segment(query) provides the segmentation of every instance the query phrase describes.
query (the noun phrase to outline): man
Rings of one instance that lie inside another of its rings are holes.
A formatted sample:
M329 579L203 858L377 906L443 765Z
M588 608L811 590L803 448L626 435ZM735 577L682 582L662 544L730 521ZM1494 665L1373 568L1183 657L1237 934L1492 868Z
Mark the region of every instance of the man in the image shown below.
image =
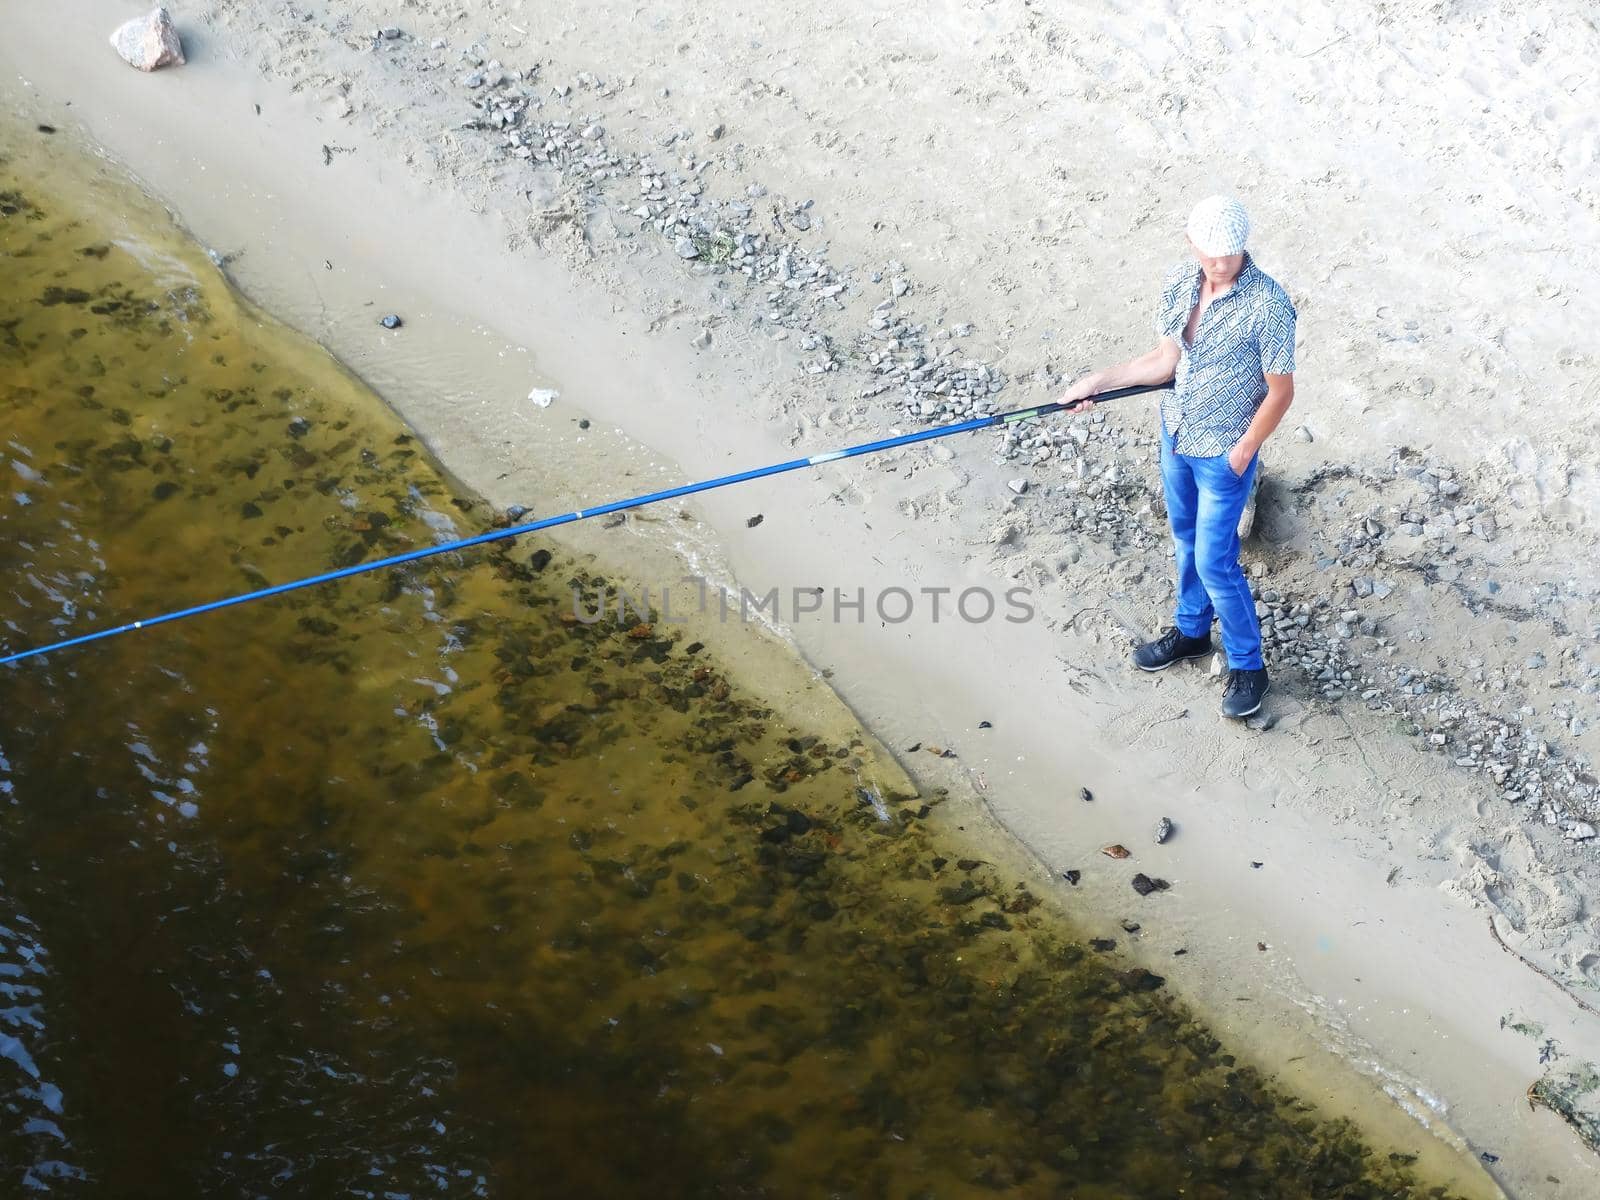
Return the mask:
M1159 344L1145 355L1079 378L1060 399L1079 413L1093 408L1092 395L1118 387L1176 382L1160 406L1161 472L1175 549L1178 594L1174 622L1161 637L1135 648L1132 661L1143 670L1154 671L1211 654L1210 625L1218 617L1229 668L1222 706L1225 715L1239 719L1259 711L1269 683L1262 659L1260 630L1250 589L1239 563L1238 521L1253 487L1259 449L1280 422L1292 402L1296 311L1282 288L1255 265L1245 248L1250 223L1242 205L1231 197L1212 196L1194 207L1186 229L1194 259L1171 270L1166 279L1156 321Z

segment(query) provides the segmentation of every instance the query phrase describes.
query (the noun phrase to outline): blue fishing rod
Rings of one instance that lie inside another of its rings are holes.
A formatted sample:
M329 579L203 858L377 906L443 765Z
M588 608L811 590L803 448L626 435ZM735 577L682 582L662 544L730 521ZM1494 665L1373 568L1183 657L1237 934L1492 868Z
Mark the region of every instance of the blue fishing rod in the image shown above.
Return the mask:
M1058 401L954 423L732 474L583 509L339 569L165 613L0 657L2 666L266 598L481 545L501 541L574 522L793 471L945 437L1039 418L1074 407ZM1172 381L1159 384L1131 386L1102 392L1088 398L1096 403L1172 388Z

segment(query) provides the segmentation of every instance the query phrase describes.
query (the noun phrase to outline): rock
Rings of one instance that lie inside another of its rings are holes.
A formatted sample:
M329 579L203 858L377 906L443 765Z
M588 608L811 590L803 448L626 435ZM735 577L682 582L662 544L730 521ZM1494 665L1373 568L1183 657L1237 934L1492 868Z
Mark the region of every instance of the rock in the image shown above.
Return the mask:
M1134 875L1131 883L1135 891L1142 896L1147 896L1153 892L1167 890L1171 885L1164 879L1149 877L1142 873Z
M1116 947L1116 943L1114 939L1096 937L1089 939L1089 944L1095 951L1103 953L1113 951Z
M1094 798L1092 791L1086 786L1081 788L1080 793L1080 798L1085 802L1092 802Z
M1586 822L1576 822L1564 833L1566 838L1572 840L1588 840L1597 837L1597 831L1595 826Z
M1063 871L1062 875L1063 879L1071 885L1076 886L1079 882L1081 878L1081 871L1074 869Z
M1139 992L1144 992L1157 990L1164 986L1166 979L1143 968L1134 968L1119 974L1119 979L1130 991Z
M128 20L110 36L110 43L127 63L143 71L150 72L170 65L183 65L186 61L178 33L167 8L158 6L145 16Z
M709 348L712 342L712 335L710 330L703 327L692 341L693 348L704 349Z
M1295 435L1298 440L1308 443L1314 442L1314 436L1308 426L1302 425L1295 429Z
M1249 540L1253 530L1257 513L1258 494L1265 469L1265 465L1258 451L1256 468L1252 479L1250 491L1236 527L1237 536L1241 542Z
M1028 483L1026 479L1022 478L1018 478L1007 481L1007 486L1013 493L1020 496L1028 490Z
M1158 823L1155 829L1155 840L1157 844L1164 844L1170 837L1174 830L1173 822L1164 816Z
M528 395L528 399L540 408L548 408L559 396L558 390L545 388L533 388Z
M1131 857L1131 852L1120 844L1111 844L1101 848L1101 853L1114 859L1126 859Z
M397 315L391 313L380 318L379 323L384 329L394 330L400 328L403 324L403 320Z
M681 236L674 242L674 248L679 257L686 259L698 258L699 252L692 239L686 236Z
M1135 934L1139 932L1141 928L1140 924L1130 919L1124 918L1120 923L1123 930L1130 934Z

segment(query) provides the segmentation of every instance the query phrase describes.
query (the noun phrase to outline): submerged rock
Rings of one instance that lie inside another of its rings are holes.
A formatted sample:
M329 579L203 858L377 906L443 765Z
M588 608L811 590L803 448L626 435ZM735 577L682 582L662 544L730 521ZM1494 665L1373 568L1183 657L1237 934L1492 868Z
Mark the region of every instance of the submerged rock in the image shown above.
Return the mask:
M131 65L143 71L149 72L171 65L183 65L186 61L178 33L167 8L158 6L145 16L132 19L120 26L110 37L110 42L122 58Z

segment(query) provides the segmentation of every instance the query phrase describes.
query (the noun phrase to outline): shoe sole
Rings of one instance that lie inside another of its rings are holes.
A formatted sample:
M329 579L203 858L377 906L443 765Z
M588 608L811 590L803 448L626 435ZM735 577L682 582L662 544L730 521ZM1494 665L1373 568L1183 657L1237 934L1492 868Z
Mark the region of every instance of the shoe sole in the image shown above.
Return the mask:
M1159 666L1149 667L1134 661L1134 665L1139 669L1148 673L1154 673L1162 671L1180 662L1195 661L1206 658L1214 653L1214 649L1208 649L1203 653L1175 658Z

